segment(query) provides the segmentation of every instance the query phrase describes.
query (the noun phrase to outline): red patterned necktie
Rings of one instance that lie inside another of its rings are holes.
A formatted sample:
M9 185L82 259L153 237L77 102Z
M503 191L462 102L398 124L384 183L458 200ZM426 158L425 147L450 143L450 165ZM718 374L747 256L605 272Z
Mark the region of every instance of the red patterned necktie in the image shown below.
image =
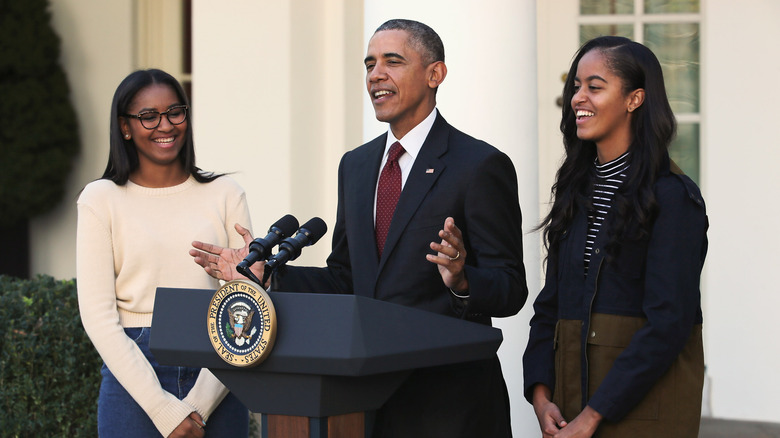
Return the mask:
M401 193L402 177L401 170L398 163L398 159L405 151L399 142L395 142L389 149L387 161L380 175L378 185L376 211L376 221L375 232L378 254L382 254L387 235L394 212Z

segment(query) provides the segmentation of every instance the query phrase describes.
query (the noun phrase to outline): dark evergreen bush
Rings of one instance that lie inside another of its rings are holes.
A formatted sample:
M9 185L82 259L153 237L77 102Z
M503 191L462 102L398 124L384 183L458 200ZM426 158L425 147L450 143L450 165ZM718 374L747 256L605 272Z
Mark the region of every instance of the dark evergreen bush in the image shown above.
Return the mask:
M47 0L0 0L0 97L0 189L0 226L9 226L36 216L56 206L63 196L66 179L79 148L78 128L75 111L70 100L69 86L64 72L60 65L60 40L51 27Z
M93 437L97 435L96 419L101 360L85 333L79 317L75 280L59 281L47 276L40 276L29 281L0 275L0 435L7 437Z

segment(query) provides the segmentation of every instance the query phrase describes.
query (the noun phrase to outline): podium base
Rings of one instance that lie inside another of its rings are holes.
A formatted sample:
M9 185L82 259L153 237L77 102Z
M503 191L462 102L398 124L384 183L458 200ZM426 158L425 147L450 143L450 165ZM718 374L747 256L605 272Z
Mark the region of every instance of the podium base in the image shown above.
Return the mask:
M367 430L366 415L362 412L325 417L310 417L262 414L262 438L368 438L371 432Z

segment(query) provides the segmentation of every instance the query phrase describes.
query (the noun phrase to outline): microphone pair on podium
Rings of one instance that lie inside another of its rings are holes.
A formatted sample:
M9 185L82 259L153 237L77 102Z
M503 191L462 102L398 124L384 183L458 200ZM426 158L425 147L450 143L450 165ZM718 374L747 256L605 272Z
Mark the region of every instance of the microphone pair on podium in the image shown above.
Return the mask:
M327 231L327 225L321 218L314 217L298 228L298 221L294 216L287 214L274 223L269 229L267 235L263 238L255 238L249 246L249 253L245 259L236 266L237 271L262 287L275 270L289 261L294 260L300 255L303 248L315 244ZM262 282L258 280L249 268L258 260L266 260ZM278 245L280 250L275 254L271 255L272 248Z

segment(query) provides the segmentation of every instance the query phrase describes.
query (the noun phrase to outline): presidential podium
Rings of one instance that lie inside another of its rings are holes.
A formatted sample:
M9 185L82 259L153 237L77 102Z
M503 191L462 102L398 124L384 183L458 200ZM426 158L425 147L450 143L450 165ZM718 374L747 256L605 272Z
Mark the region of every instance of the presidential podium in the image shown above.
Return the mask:
M267 359L254 368L241 368L228 364L214 350L207 333L207 310L214 294L214 290L157 288L149 347L160 364L207 368L253 412L263 414L263 438L327 438L368 436L365 414L380 408L414 369L489 358L494 356L502 340L501 331L496 328L355 295L273 292L269 294L276 312L277 327L275 343Z

